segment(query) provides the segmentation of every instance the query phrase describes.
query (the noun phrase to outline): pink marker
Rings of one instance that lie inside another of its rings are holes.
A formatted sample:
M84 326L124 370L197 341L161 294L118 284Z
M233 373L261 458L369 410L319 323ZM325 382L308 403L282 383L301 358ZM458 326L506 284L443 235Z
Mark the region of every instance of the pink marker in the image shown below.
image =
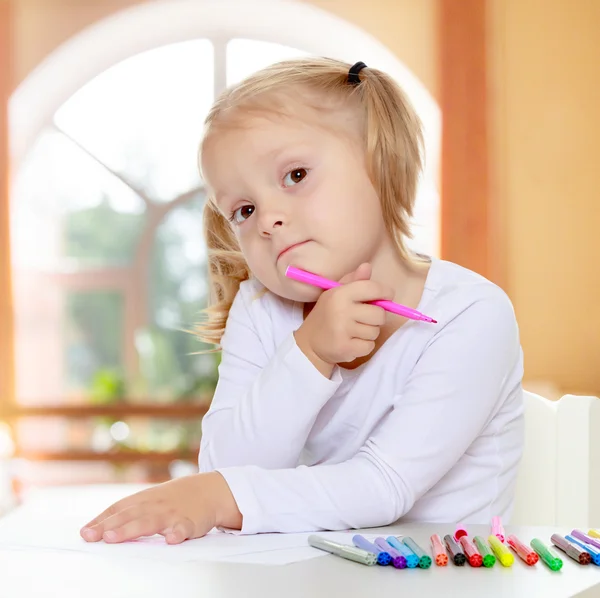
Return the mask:
M456 542L459 542L462 537L468 536L468 533L466 528L463 524L459 523L458 525L457 523L456 529L454 534L454 538Z
M309 272L296 268L292 266L288 266L285 275L289 278L327 290L332 288L342 286L339 282L332 281ZM410 319L432 323L438 323L432 318L427 316L416 310L396 303L388 300L376 300L368 303L381 307L387 311Z
M492 518L492 535L496 536L500 541L500 542L504 543L505 537L505 532L501 521L501 517L497 516Z

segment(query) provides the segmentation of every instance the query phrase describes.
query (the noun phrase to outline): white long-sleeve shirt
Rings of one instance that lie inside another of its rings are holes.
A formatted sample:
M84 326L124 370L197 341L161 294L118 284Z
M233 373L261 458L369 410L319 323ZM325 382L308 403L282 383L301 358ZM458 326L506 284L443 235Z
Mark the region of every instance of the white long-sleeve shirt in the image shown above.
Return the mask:
M336 530L386 525L401 518L408 521L488 523L495 514L508 521L512 508L515 480L523 445L522 352L512 303L499 287L470 271L449 262L433 259L418 309L439 321L436 325L411 320L398 329L369 361L352 371L336 367L330 379L323 376L296 345L293 333L303 323L303 305L264 292L255 280L243 282L231 308L222 344L219 380L210 409L204 418L199 460L200 472L218 470L225 478L243 516L242 533Z

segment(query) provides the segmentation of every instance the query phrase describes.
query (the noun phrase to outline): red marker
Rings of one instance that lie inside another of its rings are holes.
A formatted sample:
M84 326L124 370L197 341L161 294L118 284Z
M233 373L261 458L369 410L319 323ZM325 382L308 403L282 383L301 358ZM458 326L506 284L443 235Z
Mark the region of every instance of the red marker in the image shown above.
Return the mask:
M469 562L472 567L481 567L483 563L483 558L474 545L466 535L463 535L460 539L460 543Z
M525 545L514 535L510 535L507 539L507 543L526 564L530 566L534 565L539 561L539 557L536 552L531 549Z

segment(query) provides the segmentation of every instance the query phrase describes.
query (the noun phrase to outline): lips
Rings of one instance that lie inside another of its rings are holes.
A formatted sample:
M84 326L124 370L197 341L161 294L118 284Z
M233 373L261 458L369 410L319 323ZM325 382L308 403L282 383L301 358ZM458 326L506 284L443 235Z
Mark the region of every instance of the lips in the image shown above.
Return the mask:
M302 245L306 244L309 240L293 244L286 247L278 254L277 260L278 260L285 254L291 250Z

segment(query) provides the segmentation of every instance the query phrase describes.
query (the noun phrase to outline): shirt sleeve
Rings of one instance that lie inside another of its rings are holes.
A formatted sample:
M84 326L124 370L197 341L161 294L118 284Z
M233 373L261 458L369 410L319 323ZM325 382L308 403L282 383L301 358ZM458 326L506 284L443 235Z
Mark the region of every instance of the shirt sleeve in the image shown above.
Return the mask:
M243 516L242 533L279 532L349 529L387 525L399 519L454 466L501 406L505 384L514 384L514 379L509 375L521 359L519 336L512 304L500 290L494 296L478 300L451 319L430 341L398 395L393 408L354 457L343 463L267 471L259 467L244 467L219 470L227 481Z
M222 358L219 368L219 379L210 408L202 421L202 436L199 457L199 468L201 472L232 466L254 465L267 469L295 467L313 424L321 408L335 392L341 382L340 374L335 369L331 379L325 378L313 365L296 344L294 336L291 332L270 357L260 339L257 323L253 319L248 303L261 300L253 296L253 289L241 288L233 302L222 341Z

